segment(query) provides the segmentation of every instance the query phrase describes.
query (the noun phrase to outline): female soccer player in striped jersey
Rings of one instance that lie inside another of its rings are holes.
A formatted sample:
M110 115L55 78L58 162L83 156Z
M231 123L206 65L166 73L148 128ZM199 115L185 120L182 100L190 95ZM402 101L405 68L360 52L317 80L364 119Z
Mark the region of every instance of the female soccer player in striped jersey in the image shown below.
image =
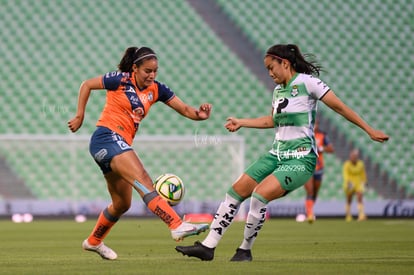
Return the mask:
M234 132L242 127L249 128L275 128L275 138L271 149L250 165L245 171L235 182L226 194L225 199L220 205L212 222L208 236L201 242L196 242L191 246L177 246L176 250L186 255L199 258L203 260L213 260L215 248L232 222L242 201L250 197L250 206L245 226L243 241L230 261L252 261L251 250L254 242L265 221L267 205L270 201L277 199L304 185L314 173L317 155L317 151L314 134L314 124L318 99L336 112L365 131L374 141L383 142L388 140L388 136L381 131L372 128L355 112L341 101L329 87L318 78L320 67L312 61L307 61L295 44L277 44L268 49L264 58L264 64L273 80L277 84L273 93L272 110L270 115L256 118L241 118L229 117L225 126L229 131Z
M90 153L103 172L112 201L112 203L102 211L93 230L88 238L82 244L83 249L98 253L102 258L112 260L117 258L117 254L103 243L103 240L120 217L130 208L133 188L137 191L149 209L166 223L171 231L173 239L180 240L188 236L198 234L208 229L208 224L194 224L183 222L178 215L167 202L160 197L153 187L153 182L131 145L141 121L148 113L151 106L158 101L163 102L183 116L193 120L204 120L209 118L212 105L204 102L197 110L186 104L165 85L155 80L158 68L158 60L154 51L147 47L129 47L125 52L118 66L119 71L112 72L85 81L80 85L77 110L76 115L68 123L68 128L75 133L81 126L84 119L86 105L92 90L107 90L105 106L97 123L97 127L90 140Z

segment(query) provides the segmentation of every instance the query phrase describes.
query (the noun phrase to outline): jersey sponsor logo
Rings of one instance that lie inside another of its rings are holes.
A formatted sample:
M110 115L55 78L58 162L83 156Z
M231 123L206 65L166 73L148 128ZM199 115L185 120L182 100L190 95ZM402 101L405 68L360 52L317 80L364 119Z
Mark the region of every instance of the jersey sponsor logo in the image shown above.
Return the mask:
M129 86L125 87L125 93L128 99L129 100L132 107L132 109L137 108L137 107L142 105L141 103L142 99L140 97L136 92L133 86L131 85L127 85Z
M114 72L109 72L105 74L105 78L108 78L117 76L122 73L118 71L112 71Z
M278 152L278 157L281 159L287 160L290 159L300 159L305 157L310 151L310 149L303 150L305 149L302 148L298 148L300 149L293 150L287 149L289 150Z
M135 106L139 105L140 100L136 94L131 94L129 97L129 99L132 105Z
M145 112L143 107L139 107L134 109L131 116L135 124L139 124L144 117L145 116Z
M276 114L277 113L281 113L282 109L286 108L289 102L290 101L286 98L279 98L277 102Z
M276 171L281 172L302 172L306 171L306 167L303 165L280 165L282 166L278 166L278 169L277 167Z

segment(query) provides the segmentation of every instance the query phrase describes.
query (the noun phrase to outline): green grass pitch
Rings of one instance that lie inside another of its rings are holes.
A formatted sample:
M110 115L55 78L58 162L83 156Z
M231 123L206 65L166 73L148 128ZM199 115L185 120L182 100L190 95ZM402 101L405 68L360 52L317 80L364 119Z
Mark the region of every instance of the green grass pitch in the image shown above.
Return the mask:
M202 240L206 233L188 238L181 243L177 243L172 240L166 226L157 219L126 218L120 220L104 242L118 253L118 259L114 261L104 261L95 253L83 251L80 244L91 230L95 220L91 219L84 223L76 223L71 220L35 220L31 223L15 224L8 220L0 220L0 274L156 274L290 274L414 274L414 223L413 219L395 220L370 219L364 222L356 222L347 223L343 220L335 219L319 219L312 225L296 222L292 219L271 219L266 222L256 241L253 251L253 262L228 262L241 241L244 223L235 222L228 231L220 244L216 249L215 259L210 262L204 262L194 258L185 257L175 251L176 244L185 245L191 244L196 240Z

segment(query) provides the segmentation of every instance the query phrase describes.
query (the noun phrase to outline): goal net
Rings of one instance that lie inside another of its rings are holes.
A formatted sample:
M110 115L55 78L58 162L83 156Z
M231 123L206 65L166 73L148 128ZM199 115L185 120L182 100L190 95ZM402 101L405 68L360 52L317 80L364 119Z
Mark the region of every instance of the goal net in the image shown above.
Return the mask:
M2 160L2 169L8 170L10 174L21 180L26 187L31 191L36 200L48 200L52 199L76 201L110 200L104 178L99 168L89 154L89 136L67 135L2 135L0 139L0 156ZM221 200L231 184L244 170L244 139L239 136L194 136L136 136L133 147L143 163L147 171L153 179L164 173L173 173L178 175L183 181L186 187L185 201L193 201L204 202Z

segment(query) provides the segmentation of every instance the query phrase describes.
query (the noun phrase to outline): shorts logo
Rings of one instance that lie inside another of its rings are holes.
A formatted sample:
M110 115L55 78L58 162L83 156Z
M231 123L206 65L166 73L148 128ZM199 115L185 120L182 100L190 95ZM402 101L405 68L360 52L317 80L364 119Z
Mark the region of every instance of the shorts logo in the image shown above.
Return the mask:
M94 159L98 162L101 162L108 153L106 149L102 149L100 150L94 155Z
M292 182L292 178L287 176L285 178L285 184L288 185L290 185L288 184Z
M130 147L126 142L122 141L117 141L118 146L122 149L120 150L125 150L130 148Z

